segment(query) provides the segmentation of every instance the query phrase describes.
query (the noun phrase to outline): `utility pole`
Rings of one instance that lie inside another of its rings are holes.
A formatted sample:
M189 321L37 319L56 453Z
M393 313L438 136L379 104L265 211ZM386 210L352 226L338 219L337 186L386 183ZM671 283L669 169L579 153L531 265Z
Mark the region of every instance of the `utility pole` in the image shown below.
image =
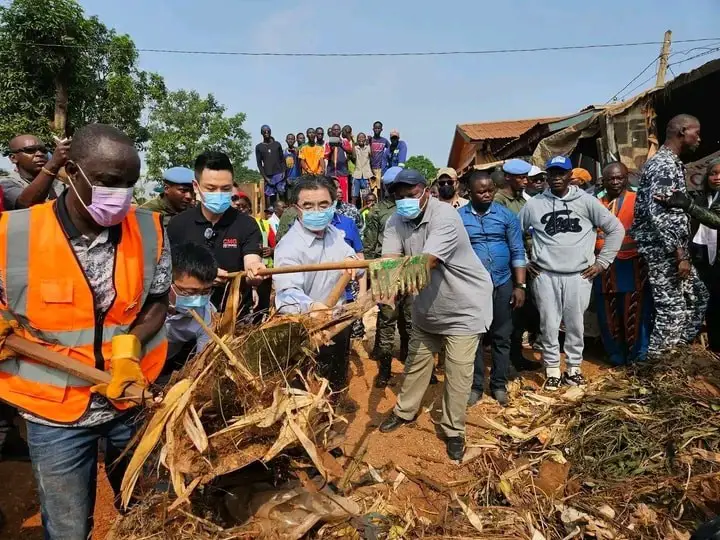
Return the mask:
M656 81L656 87L664 86L666 74L668 67L668 61L671 47L672 31L668 30L664 33L664 38L659 58L659 60Z

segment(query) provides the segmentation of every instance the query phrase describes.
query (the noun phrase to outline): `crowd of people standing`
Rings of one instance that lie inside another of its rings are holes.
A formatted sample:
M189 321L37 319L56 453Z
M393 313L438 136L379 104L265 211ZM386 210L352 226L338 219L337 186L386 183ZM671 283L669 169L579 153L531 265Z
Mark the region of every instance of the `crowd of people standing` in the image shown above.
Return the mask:
M372 356L378 363L377 388L391 384L395 327L399 329L405 375L392 413L378 427L387 433L415 420L428 385L437 382L435 358L441 356L445 374L440 424L450 459L459 460L464 456L466 411L483 397L485 386L485 343L490 347L490 396L501 405L508 405L507 381L515 371L545 368L544 390L583 385L584 313L594 298L606 350L614 365L654 359L694 340L706 319L711 349L718 351L720 306L715 268L720 217L720 162L709 163L704 190L695 200L686 193L683 155L698 148L700 121L684 114L669 121L663 146L643 166L637 192L629 188L629 171L620 161L604 165L600 191L564 156L553 156L542 168L511 158L494 174L475 170L462 182L453 168L440 169L435 179L404 166L407 147L394 130L387 141L377 121L370 136L337 125L287 136L284 150L265 125L255 152L270 208L254 218L250 199L235 184L233 164L223 152L203 151L190 168L175 167L163 172L163 194L140 209L131 204L141 160L130 138L111 126L95 124L79 129L72 141L61 141L49 160L45 144L26 134L10 141L10 157L17 171L0 181L5 209L0 220L0 305L5 335L10 331L112 375L109 385L94 386L56 370L38 370L29 358L14 354L0 363L0 398L3 402L0 442L11 429L12 405L26 418L29 451L40 494L43 522L48 538L84 538L91 532L99 438L107 439L106 460L117 460L108 477L117 494L135 424L122 393L128 385L162 384L208 339L191 310L207 322L226 309L226 290L231 274L246 272L245 313L255 322L270 308L273 287L276 311L326 317L364 292L368 280L357 270L261 276L265 267L423 254L430 261L430 284L414 296L398 297L392 305L380 304ZM345 330L317 352L317 369L330 383L336 408L343 413L357 406L346 394L351 339L362 335L362 324ZM542 353L542 365L523 356L524 336ZM335 301L331 293L343 273L351 274L347 292ZM564 333L565 370L561 366L560 333ZM62 167L67 189L57 180Z
M391 167L404 167L407 156L407 143L400 139L399 130L391 130L389 140L383 137L383 124L379 120L373 123L371 135L361 132L354 136L352 126L334 124L325 131L322 127L308 128L305 133L288 133L285 139L286 148L273 138L270 126L264 124L261 128L262 141L256 145L255 152L257 167L264 181L266 205L271 206L277 199L285 199L289 189L301 175L322 175L337 179L340 191L339 201L350 202L359 207L367 194L371 192L377 197L380 193L380 181L384 173Z

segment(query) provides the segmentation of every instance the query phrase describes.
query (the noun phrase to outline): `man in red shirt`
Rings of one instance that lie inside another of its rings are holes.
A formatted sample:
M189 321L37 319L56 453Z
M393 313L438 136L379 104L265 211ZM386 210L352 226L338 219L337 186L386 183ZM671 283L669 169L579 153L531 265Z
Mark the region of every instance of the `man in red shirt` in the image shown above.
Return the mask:
M331 128L328 141L325 144L326 175L332 178L337 178L342 192L342 202L348 202L348 180L349 176L348 161L352 156L353 149L351 141L341 137L341 128L339 124L334 124Z

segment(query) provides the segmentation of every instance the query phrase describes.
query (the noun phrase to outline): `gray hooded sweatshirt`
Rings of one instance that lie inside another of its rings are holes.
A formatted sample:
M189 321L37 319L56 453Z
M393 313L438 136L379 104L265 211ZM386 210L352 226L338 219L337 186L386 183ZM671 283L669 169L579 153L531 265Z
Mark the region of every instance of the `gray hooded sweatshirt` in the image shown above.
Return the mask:
M532 233L532 248L531 259L543 270L560 273L574 273L581 272L598 261L605 269L613 262L622 243L625 233L624 228L619 220L594 197L575 186L570 186L568 194L561 198L553 195L549 189L529 200L518 215L523 231ZM605 233L605 245L596 258L594 251L598 227Z

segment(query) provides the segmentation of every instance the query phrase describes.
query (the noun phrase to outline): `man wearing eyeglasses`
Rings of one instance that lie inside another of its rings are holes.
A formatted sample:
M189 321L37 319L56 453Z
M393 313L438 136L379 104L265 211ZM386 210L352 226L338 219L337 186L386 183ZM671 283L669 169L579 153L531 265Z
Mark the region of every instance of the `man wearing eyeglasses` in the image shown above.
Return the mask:
M67 161L70 144L69 140L59 141L51 158L48 161L48 148L37 137L30 135L20 135L9 141L9 158L16 168L9 176L0 179L0 186L3 192L5 210L12 210L25 208L54 199L63 191L62 185L57 179L57 174Z
M468 200L459 196L458 189L459 185L457 171L450 167L440 168L435 182L438 187L438 194L441 201L451 204L454 208L458 209L468 204Z

